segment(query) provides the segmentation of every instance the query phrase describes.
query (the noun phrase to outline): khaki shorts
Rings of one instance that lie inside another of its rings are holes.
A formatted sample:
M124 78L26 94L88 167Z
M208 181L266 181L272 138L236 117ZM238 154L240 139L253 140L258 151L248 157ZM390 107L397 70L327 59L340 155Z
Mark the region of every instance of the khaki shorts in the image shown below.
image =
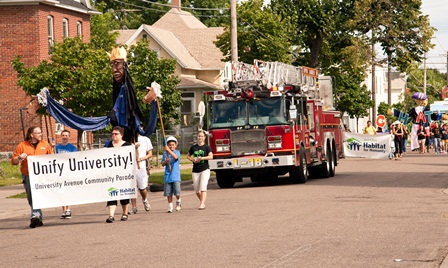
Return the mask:
M197 173L193 172L192 175L194 190L197 193L202 192L206 192L209 179L210 179L210 169L206 169L206 170Z

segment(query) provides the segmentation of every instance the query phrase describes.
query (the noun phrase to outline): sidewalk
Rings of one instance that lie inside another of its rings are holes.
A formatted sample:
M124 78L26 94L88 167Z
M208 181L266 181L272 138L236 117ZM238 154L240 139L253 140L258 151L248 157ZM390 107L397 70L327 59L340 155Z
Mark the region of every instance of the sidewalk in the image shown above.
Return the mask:
M29 217L30 213L30 208L26 198L6 198L18 194L25 192L25 190L22 184L17 185L0 187L0 219L6 219L14 217L21 216ZM149 183L148 190L155 191L163 191L163 185ZM164 172L164 167L161 166L157 167L152 167L149 173L155 173ZM180 169L192 169L192 164L182 164ZM193 183L190 181L183 181L182 185Z

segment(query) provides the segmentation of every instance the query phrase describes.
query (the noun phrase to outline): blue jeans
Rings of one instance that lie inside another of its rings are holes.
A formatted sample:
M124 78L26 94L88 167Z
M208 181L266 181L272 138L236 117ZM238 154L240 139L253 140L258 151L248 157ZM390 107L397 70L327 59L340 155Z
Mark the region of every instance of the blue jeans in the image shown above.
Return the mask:
M27 195L27 199L29 204L31 208L31 217L39 217L42 222L42 213L41 209L33 209L32 200L31 187L29 179L29 176L23 175L22 173L22 181L24 185L25 190Z
M406 138L405 140L403 137L402 142L403 142L402 149L403 153L406 153L407 152L406 147L407 147L407 143L408 139Z
M180 196L181 190L181 185L180 181L176 182L166 183L164 185L164 196L168 196L167 197L175 195L176 196Z
M442 151L441 144L441 138L438 138L434 137L434 147L435 153L438 153Z

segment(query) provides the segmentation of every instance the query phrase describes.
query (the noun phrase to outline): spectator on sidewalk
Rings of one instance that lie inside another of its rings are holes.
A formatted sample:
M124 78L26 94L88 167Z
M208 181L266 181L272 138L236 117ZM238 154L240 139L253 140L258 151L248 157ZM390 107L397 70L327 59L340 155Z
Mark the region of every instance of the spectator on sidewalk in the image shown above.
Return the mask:
M442 153L445 153L445 155L448 151L448 125L446 124L444 124L441 129L442 137Z
M169 207L167 213L173 213L173 195L177 196L176 197L176 211L181 211L181 196L180 198L181 190L181 186L180 163L180 151L176 150L177 144L177 140L174 136L169 136L166 141L165 151L163 155L161 164L165 167L164 182L164 194L167 198L168 203Z
M31 213L30 228L34 228L43 225L43 217L41 209L33 209L31 189L28 166L27 157L31 155L39 155L52 154L52 148L50 144L42 139L42 131L40 127L32 126L28 128L25 140L18 144L18 145L14 151L11 161L12 165L18 165L20 162L21 166L20 168L22 175L22 180L26 193L28 202L31 208Z
M69 143L70 131L69 131L65 129L61 132L61 137L62 141L61 143L56 145L55 150L56 154L63 153L76 152L77 148L73 145ZM70 206L63 206L62 208L62 212L61 219L70 219L72 215L71 213Z
M205 203L207 196L207 188L208 182L210 178L210 172L208 160L213 160L213 155L210 146L205 144L205 131L199 130L197 136L198 143L192 146L189 150L187 157L193 164L192 176L194 188L196 194L200 201L199 210L205 210Z
M137 142L136 146L138 153L138 157L139 166L136 171L137 187L140 193L144 207L147 212L151 209L147 196L148 178L147 160L152 157L152 151L153 147L151 142L149 138L138 134ZM135 215L138 211L137 206L137 199L132 197L131 202L132 208L130 212Z
M441 153L441 131L438 122L435 122L434 124L434 128L431 129L431 132L433 136L433 141L435 154Z

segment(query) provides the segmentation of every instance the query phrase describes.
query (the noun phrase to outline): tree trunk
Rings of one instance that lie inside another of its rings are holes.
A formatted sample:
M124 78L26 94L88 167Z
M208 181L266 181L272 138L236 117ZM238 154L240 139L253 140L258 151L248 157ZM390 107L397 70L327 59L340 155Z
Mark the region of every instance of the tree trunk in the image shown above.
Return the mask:
M323 40L322 36L321 35L317 35L314 39L311 40L310 51L309 67L315 68L317 66L318 62L318 57L322 46Z

